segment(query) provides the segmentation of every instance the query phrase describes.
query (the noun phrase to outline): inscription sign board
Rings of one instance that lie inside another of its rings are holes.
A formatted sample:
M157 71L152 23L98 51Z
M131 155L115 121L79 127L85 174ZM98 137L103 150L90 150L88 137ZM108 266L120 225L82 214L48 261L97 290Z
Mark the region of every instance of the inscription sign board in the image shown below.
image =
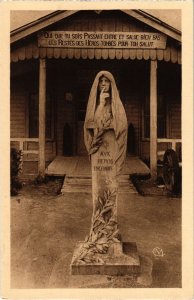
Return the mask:
M132 48L153 49L166 49L166 37L163 33L143 32L97 32L75 31L43 31L38 37L38 47L48 47L71 48L95 48L120 49Z

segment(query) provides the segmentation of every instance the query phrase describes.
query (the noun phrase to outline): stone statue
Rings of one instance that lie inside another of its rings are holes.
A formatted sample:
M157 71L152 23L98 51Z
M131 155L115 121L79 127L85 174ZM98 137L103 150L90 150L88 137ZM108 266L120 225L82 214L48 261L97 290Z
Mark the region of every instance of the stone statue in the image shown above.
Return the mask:
M118 178L126 155L127 139L127 121L125 111L119 96L115 81L111 73L104 71L100 71L97 75L93 83L90 93L87 108L84 126L84 137L87 150L91 160L92 176L92 187L93 211L91 228L89 234L79 248L73 259L73 264L81 265L86 264L105 264L115 244L120 245L120 236L117 221Z
M100 133L107 130L110 127L114 129L115 136L117 147L116 153L115 162L117 166L117 174L119 174L121 170L125 157L126 153L127 141L127 120L125 111L118 92L114 78L110 72L106 71L100 71L97 75L93 83L90 93L87 108L84 127L84 134L85 144L89 154L92 154L95 149L95 145L98 145L98 141L101 141L100 137ZM95 125L97 129L94 133L90 130L90 123ZM103 78L107 79L107 85L105 88L105 82L103 85ZM105 115L102 121L103 114ZM101 97L101 103L100 100L100 95ZM103 98L103 94L105 95Z

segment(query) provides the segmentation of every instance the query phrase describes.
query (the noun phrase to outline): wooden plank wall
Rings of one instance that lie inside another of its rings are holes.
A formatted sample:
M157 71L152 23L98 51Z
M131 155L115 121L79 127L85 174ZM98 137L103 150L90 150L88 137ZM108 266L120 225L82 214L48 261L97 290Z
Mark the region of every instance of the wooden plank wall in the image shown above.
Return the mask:
M169 109L170 131L170 138L181 138L181 104L174 101L169 105Z
M24 91L22 92L13 92L11 95L11 103L10 108L11 106L10 117L10 123L11 133L11 137L25 137L26 135L26 113L25 115L26 109L26 95Z
M177 63L181 64L181 49L177 48L176 43L173 43L172 39L168 39L167 43L167 47L165 50L133 49L78 49L70 48L72 49L64 48L38 48L37 43L37 35L35 35L33 40L24 42L18 47L14 49L13 46L11 53L11 61L14 62L21 60L36 58L40 57L49 59L53 58L58 59L58 58L81 59L114 59L149 60L147 59L155 60L156 58L160 61L163 60L167 62ZM103 13L99 15L93 12L87 14L85 12L80 13L50 27L49 30L90 31L111 31L109 32L121 31L136 32L157 31L146 25L142 26L141 22L135 21L130 17L120 12Z
M13 79L12 77L11 83L10 106L10 134L11 138L16 138L29 137L28 132L29 132L28 128L29 124L29 110L28 112L29 97L31 93L37 92L38 88L38 80L37 82L33 80L33 75L29 77L32 80L28 80L28 76L25 74ZM53 147L52 143L46 143L46 160L49 161L54 158L54 154ZM38 150L38 143L28 143L28 150ZM37 160L37 154L27 154L29 155L24 155L24 159L28 159ZM18 142L11 142L11 146L19 149L19 145ZM32 111L30 113L34 113ZM38 78L38 73L37 76Z
M175 99L172 98L172 100L168 102L168 130L167 128L168 134L167 138L174 139L181 139L181 103L176 102ZM141 157L144 158L149 158L150 154L150 146L149 141L146 141L142 140L141 145ZM158 151L167 150L168 148L168 144L166 143L159 143L158 146Z

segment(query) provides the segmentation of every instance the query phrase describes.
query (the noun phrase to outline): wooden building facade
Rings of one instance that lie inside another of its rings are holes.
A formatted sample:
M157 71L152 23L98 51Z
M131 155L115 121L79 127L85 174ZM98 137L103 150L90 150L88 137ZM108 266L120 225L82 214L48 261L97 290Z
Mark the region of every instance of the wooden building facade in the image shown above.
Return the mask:
M11 32L11 146L23 150L23 160L28 174L34 168L34 173L44 175L46 165L58 155L87 155L83 138L83 123L90 89L96 74L102 70L107 70L112 73L116 81L126 112L129 126L128 135L128 153L139 156L150 160L151 174L155 177L158 154L162 150L171 147L179 151L181 140L181 32L140 10L124 10L86 11L58 11L15 30ZM54 33L58 34L62 33L75 32L75 40L80 36L76 34L82 34L82 39L77 42L78 46L70 40L69 36L61 42L60 46L56 44L59 39L51 39L50 44L40 46L40 35ZM150 37L154 38L155 34L162 34L166 42L163 48L150 47L149 41ZM131 37L131 47L124 43L119 47L109 40L118 38L118 33ZM101 46L95 42L95 33L107 33L107 38ZM138 45L133 44L135 33L142 38L142 43ZM83 44L83 33L85 38L91 34L90 45Z

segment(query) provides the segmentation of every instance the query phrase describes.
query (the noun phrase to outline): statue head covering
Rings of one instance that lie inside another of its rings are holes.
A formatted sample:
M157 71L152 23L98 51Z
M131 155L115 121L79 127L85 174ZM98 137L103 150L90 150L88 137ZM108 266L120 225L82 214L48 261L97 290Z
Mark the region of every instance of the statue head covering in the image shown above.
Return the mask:
M89 152L92 141L92 136L91 132L88 128L87 123L94 122L94 118L97 104L97 100L99 80L102 76L104 76L109 79L110 83L111 95L111 106L113 119L112 121L112 125L115 132L116 141L118 145L118 153L116 153L116 158L115 162L116 164L119 160L123 162L126 154L127 138L127 120L125 111L119 95L119 93L113 76L110 72L106 71L100 71L96 76L90 91L86 114L84 126L84 138L86 147Z

